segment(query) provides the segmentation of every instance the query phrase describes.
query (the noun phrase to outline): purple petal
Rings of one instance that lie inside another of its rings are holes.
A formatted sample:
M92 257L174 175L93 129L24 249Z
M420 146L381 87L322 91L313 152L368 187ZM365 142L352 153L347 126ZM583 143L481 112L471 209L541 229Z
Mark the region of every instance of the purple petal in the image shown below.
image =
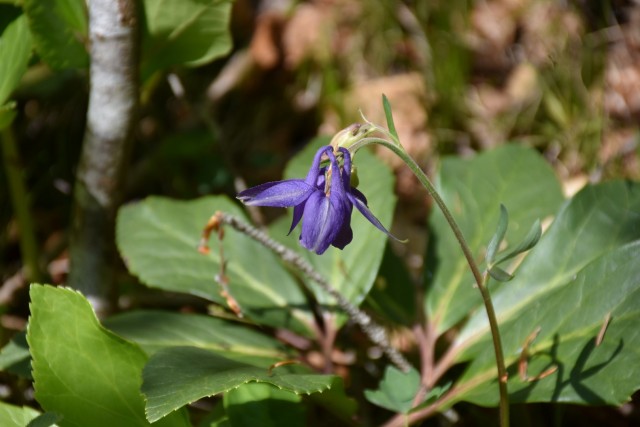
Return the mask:
M308 185L313 186L317 185L317 181L319 176L321 175L320 166L321 159L323 154L328 151L332 151L332 146L323 146L317 151L315 155L311 166L307 175L306 179L304 180Z
M295 228L297 226L303 215L304 210L306 203L306 201L302 203L295 206L293 212L293 218L291 226L289 231L287 235L291 234L291 233Z
M343 153L343 175L342 179L344 188L345 188L345 192L349 192L351 187L351 156L348 150L343 147L339 147L339 151Z
M319 192L314 192L305 203L302 231L300 238L300 242L302 246L319 254L324 253L341 229L344 218L342 210L339 206L334 206L326 196Z
M397 238L390 233L380 222L373 214L368 208L365 196L361 192L354 188L353 187L348 195L349 199L365 218L370 222L377 228L395 240L402 242L403 240Z
M316 189L300 179L294 179L292 180L287 180L267 183L256 186L241 192L236 197L245 204L251 206L290 207L298 205L306 200Z
M353 233L350 224L350 214L343 223L341 228L332 242L332 245L337 248L342 250L345 246L351 242L353 238Z

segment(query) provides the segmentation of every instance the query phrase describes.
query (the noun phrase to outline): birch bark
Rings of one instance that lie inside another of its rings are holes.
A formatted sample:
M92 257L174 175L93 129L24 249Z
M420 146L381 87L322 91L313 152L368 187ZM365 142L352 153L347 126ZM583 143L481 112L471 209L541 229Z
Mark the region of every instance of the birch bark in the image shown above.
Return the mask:
M114 295L115 229L115 218L118 206L121 202L123 178L132 139L138 100L138 48L136 4L134 0L88 0L91 66L90 64L90 90L87 122L74 191L73 227L70 242L70 271L68 282L70 286L81 291L90 300L99 317L111 311Z

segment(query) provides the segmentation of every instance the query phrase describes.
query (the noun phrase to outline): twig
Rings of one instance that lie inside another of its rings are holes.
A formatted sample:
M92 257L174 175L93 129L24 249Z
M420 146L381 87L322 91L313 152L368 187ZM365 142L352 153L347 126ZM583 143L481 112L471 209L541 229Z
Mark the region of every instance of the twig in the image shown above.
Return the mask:
M389 359L403 372L407 372L411 369L411 365L398 350L391 346L386 331L366 314L350 302L341 294L319 273L305 260L298 254L272 239L263 232L249 225L232 215L218 211L210 219L204 231L200 245L200 252L206 252L207 244L210 233L225 224L255 240L275 253L284 261L295 267L309 278L318 284L321 288L335 299L338 305L354 322L358 324L373 343L381 347Z

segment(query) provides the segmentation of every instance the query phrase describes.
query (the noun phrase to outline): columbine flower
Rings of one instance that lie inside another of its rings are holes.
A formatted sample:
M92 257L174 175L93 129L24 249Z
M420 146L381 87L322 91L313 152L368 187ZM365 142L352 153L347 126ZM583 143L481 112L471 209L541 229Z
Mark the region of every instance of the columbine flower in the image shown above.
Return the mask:
M351 214L354 206L375 226L389 236L393 237L369 210L365 196L350 185L351 171L351 158L348 150L341 147L337 149L343 154L343 165L341 169L331 146L324 146L319 149L315 155L312 165L305 179L292 179L262 184L239 193L237 198L247 205L278 207L294 207L293 219L289 234L303 218L300 240L302 246L319 254L323 254L330 245L342 249L352 240L353 234L350 224ZM320 165L323 154L328 155L330 162L329 166L321 168Z

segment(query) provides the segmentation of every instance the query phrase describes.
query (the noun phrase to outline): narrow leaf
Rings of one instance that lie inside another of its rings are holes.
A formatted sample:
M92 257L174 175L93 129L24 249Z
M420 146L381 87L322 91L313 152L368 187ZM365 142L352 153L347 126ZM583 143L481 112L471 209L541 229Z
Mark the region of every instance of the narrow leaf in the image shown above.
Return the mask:
M399 142L399 137L395 125L392 113L392 109L387 97L383 93L382 98L383 108L384 108L387 124L388 129L391 135L395 138L396 142Z
M204 397L211 396L227 391L249 382L258 382L271 384L279 388L299 394L308 394L320 392L329 389L336 376L298 373L296 369L287 366L276 368L271 371L268 366L260 367L229 359L206 350L193 347L173 347L158 351L153 355L144 369L142 391L147 401L146 411L148 420L153 423L183 406Z
M495 262L496 265L508 260L520 254L529 250L535 246L538 242L542 234L541 224L539 220L536 220L522 242L506 254L500 256Z
M497 266L493 266L489 268L489 274L496 280L500 282L507 282L513 279L514 276Z
M493 236L487 248L486 259L486 263L492 266L494 258L505 235L507 230L508 224L508 212L506 208L503 204L500 204L500 215L496 231Z

